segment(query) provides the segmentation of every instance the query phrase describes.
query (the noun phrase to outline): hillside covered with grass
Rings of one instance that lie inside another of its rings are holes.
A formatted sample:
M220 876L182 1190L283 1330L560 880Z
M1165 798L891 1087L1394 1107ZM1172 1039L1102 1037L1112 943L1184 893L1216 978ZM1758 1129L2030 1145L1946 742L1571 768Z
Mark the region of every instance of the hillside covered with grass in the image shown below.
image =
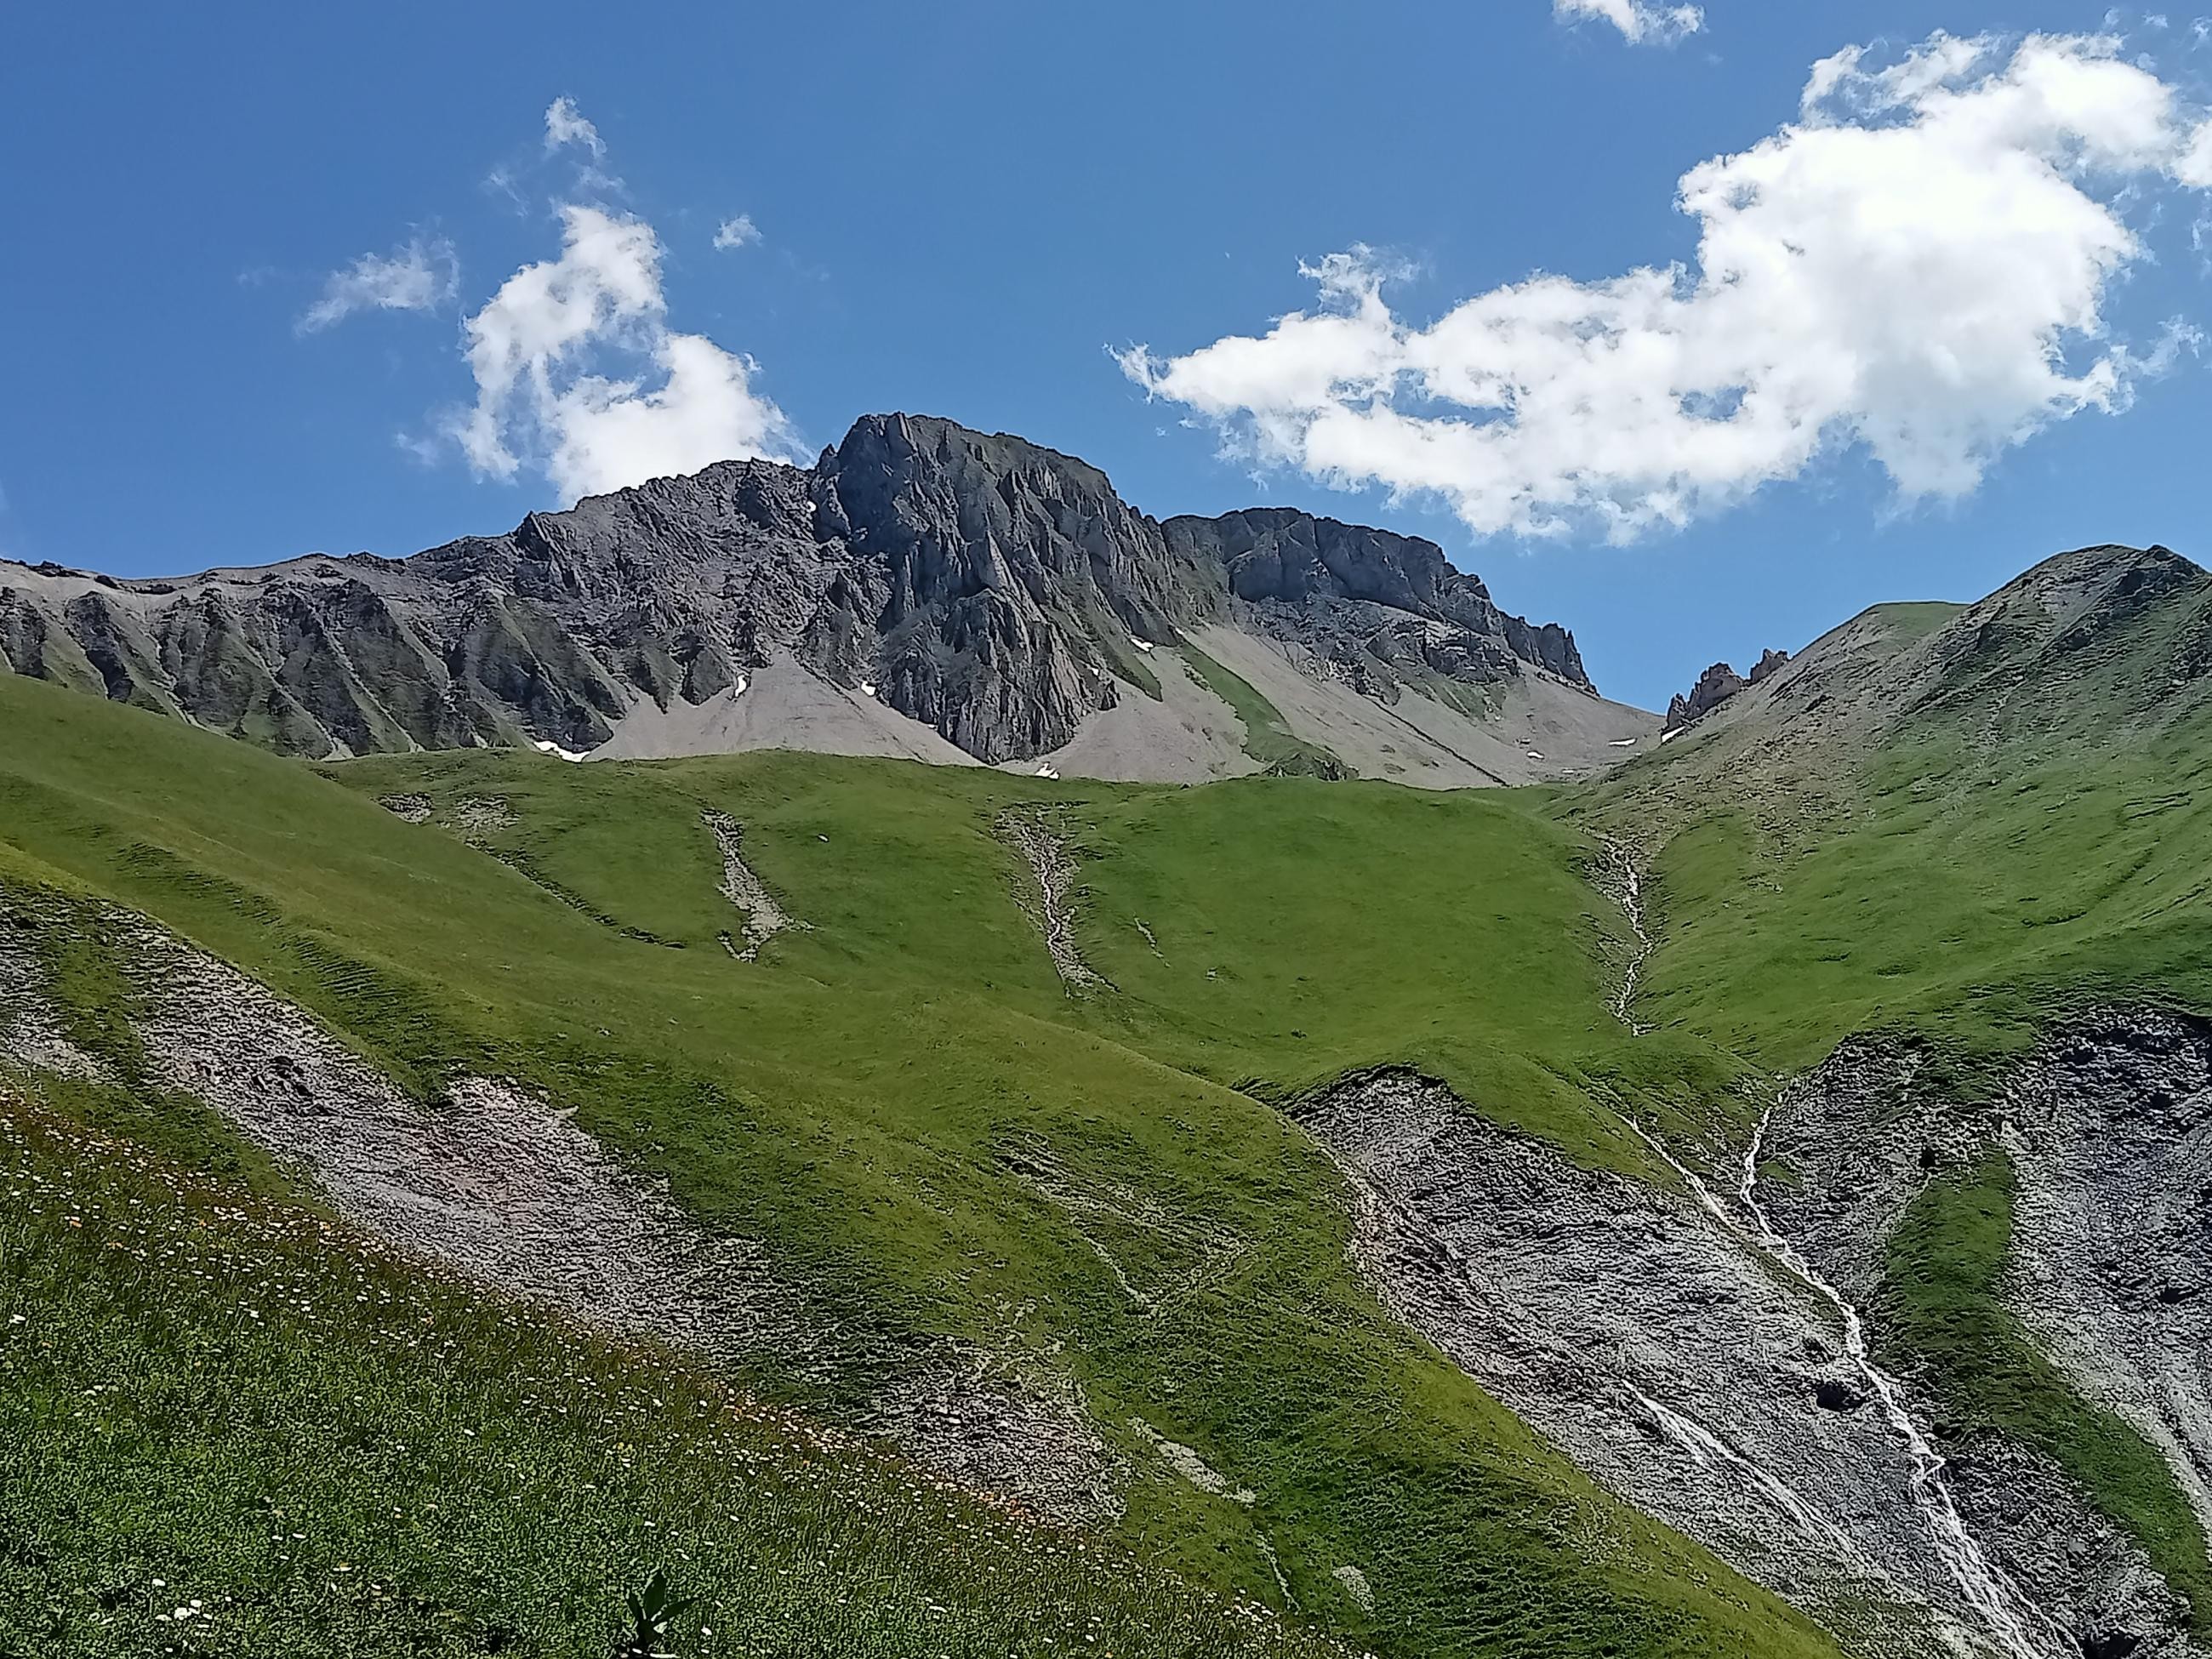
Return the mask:
M579 767L518 750L386 756L312 769L79 694L0 675L0 904L76 907L42 975L75 1043L110 1063L122 1087L13 1086L17 1194L69 1192L87 1233L46 1200L9 1222L10 1295L59 1348L12 1347L0 1384L122 1491L185 1494L103 1526L137 1540L127 1564L39 1543L46 1601L70 1611L185 1559L272 1644L288 1618L337 1630L339 1601L287 1612L283 1550L228 1556L204 1543L293 1478L252 1451L83 1415L113 1377L238 1377L319 1471L305 1505L343 1516L345 1565L383 1585L427 1584L415 1629L517 1630L529 1651L590 1651L591 1619L684 1534L702 1579L848 1585L854 1623L793 1624L837 1652L1044 1651L1042 1631L1121 1629L1120 1653L1297 1650L1271 1624L1226 1625L1211 1597L1238 1596L1383 1655L1826 1655L1830 1638L1694 1543L1622 1505L1386 1309L1349 1259L1355 1195L1285 1109L1350 1073L1397 1065L1444 1082L1469 1111L1599 1170L1680 1192L1684 1182L1629 1119L1717 1177L1780 1085L1863 1034L1920 1048L1961 1111L1978 1111L2053 1020L2097 1002L2212 1012L2200 596L2156 560L2101 587L2073 568L1973 607L1891 607L1854 622L1690 733L1591 787L1432 793L1290 775L1175 789L778 753ZM556 1326L350 1260L303 1185L189 1099L134 1084L129 961L102 905L142 913L292 1000L429 1109L457 1076L502 1078L544 1097L712 1234L758 1243L828 1356L799 1369L764 1351L714 1380L686 1371L665 1420L624 1392L672 1360L600 1351L579 1371ZM1006 1540L1005 1605L960 1601L957 1565L902 1532L961 1500L871 1497L893 1465L769 1480L711 1516L727 1424L772 1408L855 1437L886 1382L948 1350L1073 1395L1130 1478L1100 1547L1142 1572L1024 1576ZM2009 1176L1995 1160L1930 1182L1891 1243L1876 1340L1957 1421L2037 1445L2212 1619L2203 1529L2159 1452L2048 1364L2006 1307ZM234 1279L147 1282L141 1266L237 1229L221 1273L254 1274L343 1322L303 1360L218 1311ZM363 1506L368 1441L429 1442L462 1460L408 1476L438 1514L434 1572ZM1626 1024L1609 1006L1638 945L1617 889L1621 859L1638 871L1651 942ZM452 1318L432 1375L410 1376L391 1333ZM583 1389L613 1390L621 1437L579 1432ZM492 1423L526 1441L500 1470L471 1462ZM403 1321L372 1312L386 1296L434 1297ZM18 1491L52 1485L15 1442ZM492 1503L507 1468L534 1471L514 1503ZM1042 878L1024 851L1043 844L1066 866ZM363 1419L343 1379L374 1373ZM94 1620L82 1651L125 1651Z
M1115 1535L1157 1567L1258 1597L1389 1652L1826 1653L1813 1627L1682 1539L1622 1508L1379 1307L1346 1261L1346 1200L1327 1160L1267 1103L1355 1066L1399 1058L1450 1076L1470 1098L1601 1162L1646 1170L1650 1154L1587 1091L1621 1036L1605 1012L1606 945L1620 923L1579 874L1588 848L1531 800L1272 779L1206 791L1059 785L996 775L781 756L586 769L517 752L396 757L315 772L128 710L9 678L0 799L11 887L94 894L153 916L313 1012L406 1087L426 1095L459 1068L539 1087L712 1228L765 1242L839 1340L836 1376L811 1386L764 1370L744 1380L769 1396L835 1418L908 1353L948 1338L1070 1379L1139 1473ZM1021 865L994 829L1009 805L1047 809L1083 868L1082 949L1112 993L1071 998L1022 907ZM705 811L742 822L745 857L798 921L745 963L721 946L734 921ZM1251 1499L1204 1491L1164 1463L1132 1421L1198 1453ZM94 938L69 977L96 1011L103 977ZM379 799L421 795L431 819L410 824ZM1578 1545L1595 1515L1619 1550L1595 1555ZM1371 1590L1370 1616L1336 1571L1349 1565Z

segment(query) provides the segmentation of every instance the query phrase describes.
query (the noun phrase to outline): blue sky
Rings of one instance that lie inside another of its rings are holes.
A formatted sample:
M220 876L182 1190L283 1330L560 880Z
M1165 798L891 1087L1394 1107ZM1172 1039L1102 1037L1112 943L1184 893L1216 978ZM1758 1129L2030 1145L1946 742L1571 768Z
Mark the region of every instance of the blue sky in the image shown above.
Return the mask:
M870 410L935 412L1083 455L1155 515L1278 501L1431 536L1511 609L1566 623L1608 692L1657 705L1711 660L1790 646L1881 599L1974 596L2061 547L2156 540L2208 559L2212 366L2191 330L2210 325L2206 49L2191 16L2048 4L1800 4L1709 0L1696 19L1629 0L1335 4L939 4L793 7L15 7L1 23L0 554L143 575L362 548L399 555L563 501L564 489L733 446L811 453ZM1747 263L1723 282L1698 263L1701 226ZM1677 205L1686 174L1714 187L1705 221ZM510 281L536 264L557 279L550 295ZM1761 274L1773 247L1797 261L1785 280Z

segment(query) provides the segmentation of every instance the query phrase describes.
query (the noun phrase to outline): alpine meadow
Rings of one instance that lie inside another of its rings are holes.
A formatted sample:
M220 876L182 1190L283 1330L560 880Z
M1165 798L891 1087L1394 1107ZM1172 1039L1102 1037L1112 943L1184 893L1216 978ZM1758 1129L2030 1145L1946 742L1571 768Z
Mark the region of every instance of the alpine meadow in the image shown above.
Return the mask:
M0 207L57 255L0 274L17 318L0 432L0 1659L2205 1659L2212 1643L2212 573L2167 545L2202 513L2203 200L2212 191L2212 24L2014 4L1859 21L1617 0L1347 12L1006 15L958 0L942 15L862 5L839 32L746 6L661 34L604 15L99 19L114 35L62 14L0 23L10 120L45 148ZM328 252L369 208L406 228L389 252ZM161 280L118 263L120 224L169 251ZM944 415L869 412L920 387Z

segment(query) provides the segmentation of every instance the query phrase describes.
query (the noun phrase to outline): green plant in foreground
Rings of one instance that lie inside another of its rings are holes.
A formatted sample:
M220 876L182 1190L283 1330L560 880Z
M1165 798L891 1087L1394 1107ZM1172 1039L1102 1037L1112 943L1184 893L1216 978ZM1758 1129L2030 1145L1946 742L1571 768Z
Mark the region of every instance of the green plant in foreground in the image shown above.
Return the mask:
M664 1570L656 1567L641 1587L627 1592L625 1599L633 1627L615 1643L611 1659L678 1659L672 1650L665 1644L672 1640L672 1628L675 1620L697 1603L697 1596L676 1597Z

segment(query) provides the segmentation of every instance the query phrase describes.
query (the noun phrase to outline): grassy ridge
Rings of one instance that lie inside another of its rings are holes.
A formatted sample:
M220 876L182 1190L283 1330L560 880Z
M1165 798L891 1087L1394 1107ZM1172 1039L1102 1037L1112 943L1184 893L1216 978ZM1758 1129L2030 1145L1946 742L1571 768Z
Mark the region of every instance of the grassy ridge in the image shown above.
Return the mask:
M1641 1169L1644 1155L1590 1095L1623 1067L1595 950L1618 925L1578 878L1582 838L1543 822L1536 798L1425 798L1388 787L1262 779L1209 790L1119 788L817 757L766 756L607 769L511 753L382 758L339 769L347 787L236 745L27 682L0 678L0 718L26 739L0 757L0 827L22 873L58 872L162 919L305 1004L416 1087L460 1066L540 1085L711 1224L769 1240L853 1335L854 1387L876 1354L943 1334L1071 1370L1110 1432L1138 1416L1259 1495L1249 1508L1198 1492L1127 1434L1136 1480L1124 1538L1149 1561L1279 1601L1269 1545L1301 1609L1391 1654L1817 1655L1833 1650L1812 1626L1679 1537L1622 1509L1376 1306L1345 1261L1347 1221L1327 1162L1240 1085L1295 1090L1349 1064L1409 1057L1452 1079L1486 1109L1543 1129L1588 1159ZM1024 798L1060 801L1093 890L1085 944L1119 993L1072 1001L1016 903L1020 866L990 832L998 809ZM757 964L733 963L714 939L732 921L702 808L738 817L748 860L811 930L779 934ZM425 792L448 817L467 799L501 799L514 822L482 831L512 862L382 811L374 795ZM1377 1612L1362 1614L1334 1571L1349 1565L1373 1585ZM1056 1161L1049 1188L1022 1171L1041 1146ZM1100 1253L1152 1298L1133 1304Z
M1821 739L1814 714L1723 732L1705 747L1633 762L1601 790L1565 804L1570 820L1615 827L1656 849L1648 887L1662 947L1645 970L1640 1011L1665 1036L1707 1038L1753 1078L1773 1079L1818 1065L1846 1035L1881 1031L1931 1055L1930 1085L1960 1103L1983 1102L2051 1021L2091 1003L2127 1002L2212 1014L2212 720L2154 718L2181 680L2192 622L2129 600L2075 624L2056 647L2036 639L2039 603L2009 606L2020 626L1980 629L1972 649L1874 738L1842 726ZM2204 1532L2160 1453L2116 1414L2082 1399L2033 1347L2004 1304L2003 1264L2009 1241L2009 1170L1997 1156L1970 1180L1930 1186L1892 1243L1883 1295L1892 1362L1912 1371L1957 1422L2017 1438L2051 1455L2191 1601L2199 1627L2212 1627L2212 1573ZM1880 663L1954 619L1949 607L1882 607L1868 660Z

